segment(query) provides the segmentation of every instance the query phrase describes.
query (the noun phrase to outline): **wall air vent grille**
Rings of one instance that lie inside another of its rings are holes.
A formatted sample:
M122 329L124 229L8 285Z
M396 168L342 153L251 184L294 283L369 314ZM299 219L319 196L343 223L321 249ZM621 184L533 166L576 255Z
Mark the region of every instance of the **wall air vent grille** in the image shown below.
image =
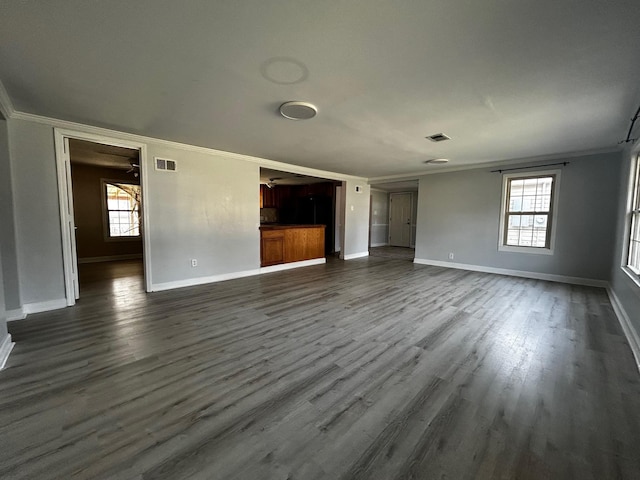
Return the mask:
M155 160L155 168L156 170L167 171L176 171L177 169L177 165L176 161L167 159L164 159L156 157Z

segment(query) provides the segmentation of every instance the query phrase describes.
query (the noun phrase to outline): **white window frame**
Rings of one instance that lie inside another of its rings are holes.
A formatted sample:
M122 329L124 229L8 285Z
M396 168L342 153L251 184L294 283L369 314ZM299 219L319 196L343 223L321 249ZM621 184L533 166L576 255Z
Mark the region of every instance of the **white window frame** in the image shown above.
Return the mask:
M109 209L107 204L106 185L109 184L117 186L118 183L141 186L137 183L124 180L112 180L103 178L101 181L101 190L103 214L103 237L106 242L140 241L142 237L142 221L139 222L139 235L115 236L111 236L110 232L109 215ZM141 215L142 210L142 206L140 205L139 215Z
M621 263L621 269L640 287L640 271L635 271L629 264L629 260L633 223L634 207L640 198L640 154L636 151L633 155L631 160L629 180L627 190L628 194L626 208L624 236L624 242ZM640 221L640 214L636 213L638 216Z
M500 220L498 244L498 251L503 252L535 254L553 255L555 250L555 242L557 226L558 211L561 171L559 168L552 170L528 171L527 172L507 173L503 174L502 187L502 195L500 207ZM520 246L505 245L505 224L507 211L508 185L510 179L519 178L533 178L547 176L555 176L552 189L551 206L549 214L549 221L551 229L548 248Z

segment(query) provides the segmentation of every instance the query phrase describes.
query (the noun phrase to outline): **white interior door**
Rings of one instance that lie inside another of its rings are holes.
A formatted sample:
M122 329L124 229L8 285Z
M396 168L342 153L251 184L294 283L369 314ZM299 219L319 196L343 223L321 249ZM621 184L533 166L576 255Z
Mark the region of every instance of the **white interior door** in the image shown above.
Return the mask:
M335 239L334 252L341 252L342 226L342 218L344 213L344 209L342 207L342 186L336 186L335 191Z
M393 246L410 247L411 243L412 215L411 207L412 193L391 193L389 210L390 214L389 223L389 244Z
M66 181L66 189L67 197L66 202L67 212L66 227L68 228L70 240L70 250L71 263L69 273L71 282L73 283L73 289L74 297L77 301L79 297L78 263L76 245L76 230L74 218L73 193L70 162L69 145L69 138L65 137L64 142L63 152Z

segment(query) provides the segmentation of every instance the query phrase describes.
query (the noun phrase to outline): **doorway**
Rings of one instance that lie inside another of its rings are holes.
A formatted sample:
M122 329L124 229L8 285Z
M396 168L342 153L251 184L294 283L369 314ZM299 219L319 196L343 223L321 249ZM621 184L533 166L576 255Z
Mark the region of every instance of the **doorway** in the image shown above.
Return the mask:
M390 193L389 198L389 246L407 247L411 247L413 218L412 211L412 193Z
M146 211L144 202L145 180L143 173L145 160L145 146L94 135L56 130L56 153L58 171L66 297L68 305L73 305L80 296L88 293L101 280L113 282L113 271L128 272L137 277L136 281L149 289L149 271L145 255L148 240L145 234Z

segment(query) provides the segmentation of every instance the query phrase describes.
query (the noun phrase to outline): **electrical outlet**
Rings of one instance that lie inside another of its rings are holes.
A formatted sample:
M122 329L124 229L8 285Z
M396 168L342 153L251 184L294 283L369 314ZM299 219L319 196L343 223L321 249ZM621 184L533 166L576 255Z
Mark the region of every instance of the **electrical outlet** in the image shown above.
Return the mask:
M193 267L197 267L198 264L197 259L191 259L191 266Z
M454 253L452 252L450 252L448 256L449 260L453 260L454 258Z

